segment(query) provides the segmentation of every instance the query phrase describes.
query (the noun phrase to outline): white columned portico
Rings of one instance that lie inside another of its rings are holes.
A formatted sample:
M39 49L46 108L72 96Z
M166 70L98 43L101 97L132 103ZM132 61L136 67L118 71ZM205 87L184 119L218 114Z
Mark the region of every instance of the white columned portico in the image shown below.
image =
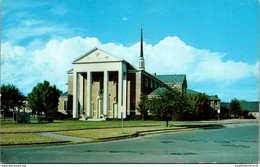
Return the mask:
M98 48L95 48L73 61L73 87L71 83L70 84L73 88L73 117L77 118L79 114L83 114L86 109L85 116L93 118L93 112L94 108L100 113L107 116L106 118L121 118L121 111L123 111L123 117L126 118L127 105L127 68L128 64L123 60L108 53ZM103 87L102 85L103 93L99 92L99 88L97 87L101 85L100 74L103 73ZM110 85L109 78L109 74L112 74L111 79L114 78ZM95 82L99 82L99 84L93 84L93 79ZM116 77L117 79L117 84L114 83ZM93 99L91 98L96 98L96 94L98 96L97 99ZM93 107L93 104L97 105L97 107ZM118 76L114 76L116 72ZM95 100L99 100L97 104ZM111 112L109 110L111 104ZM100 118L99 116L97 113L97 117ZM111 102L109 101L111 97Z
M108 116L108 112L109 108L108 109L109 103L109 84L108 86L109 82L109 73L108 71L104 71L104 93L103 97L104 101L103 114Z
M87 72L87 116L93 117L92 116L92 110L91 112L92 108L92 72L88 71Z
M84 101L83 102L84 96L84 87L83 89L84 85L84 79L82 75L79 75L80 85L80 99L79 97L80 101L80 115L83 115L83 111Z
M73 96L73 118L77 118L78 116L78 72L74 71L73 74L73 93L74 91Z

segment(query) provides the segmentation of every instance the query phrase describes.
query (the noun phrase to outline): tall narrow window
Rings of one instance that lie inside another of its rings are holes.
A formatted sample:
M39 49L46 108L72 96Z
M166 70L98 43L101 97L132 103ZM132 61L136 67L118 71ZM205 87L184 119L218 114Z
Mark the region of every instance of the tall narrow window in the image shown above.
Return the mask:
M149 82L148 79L145 79L145 87L148 87L149 86Z
M68 102L69 101L64 101L64 110L67 110Z
M104 78L102 76L100 79L100 90L103 90L104 82Z

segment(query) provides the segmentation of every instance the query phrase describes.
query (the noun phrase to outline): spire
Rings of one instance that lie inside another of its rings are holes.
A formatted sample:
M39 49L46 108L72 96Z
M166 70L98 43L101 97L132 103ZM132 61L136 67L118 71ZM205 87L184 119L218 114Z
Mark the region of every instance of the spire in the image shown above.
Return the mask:
M142 25L141 27L141 36L140 51L139 66L139 68L143 69L144 71L145 69L145 67L143 53L143 34Z
M143 57L143 35L142 26L141 29L141 46L140 51L141 49L140 56L141 57Z

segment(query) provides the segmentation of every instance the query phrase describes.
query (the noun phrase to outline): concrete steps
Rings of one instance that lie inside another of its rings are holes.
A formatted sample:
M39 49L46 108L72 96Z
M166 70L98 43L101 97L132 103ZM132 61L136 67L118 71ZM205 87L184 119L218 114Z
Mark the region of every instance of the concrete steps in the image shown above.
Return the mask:
M105 121L107 119L103 118L90 118L85 121Z

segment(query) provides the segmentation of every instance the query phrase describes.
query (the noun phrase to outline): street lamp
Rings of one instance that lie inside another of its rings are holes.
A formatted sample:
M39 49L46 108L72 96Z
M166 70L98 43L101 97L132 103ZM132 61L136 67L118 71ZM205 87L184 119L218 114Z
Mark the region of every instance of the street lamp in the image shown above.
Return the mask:
M121 113L122 125L122 135L123 133L123 106L121 106Z

